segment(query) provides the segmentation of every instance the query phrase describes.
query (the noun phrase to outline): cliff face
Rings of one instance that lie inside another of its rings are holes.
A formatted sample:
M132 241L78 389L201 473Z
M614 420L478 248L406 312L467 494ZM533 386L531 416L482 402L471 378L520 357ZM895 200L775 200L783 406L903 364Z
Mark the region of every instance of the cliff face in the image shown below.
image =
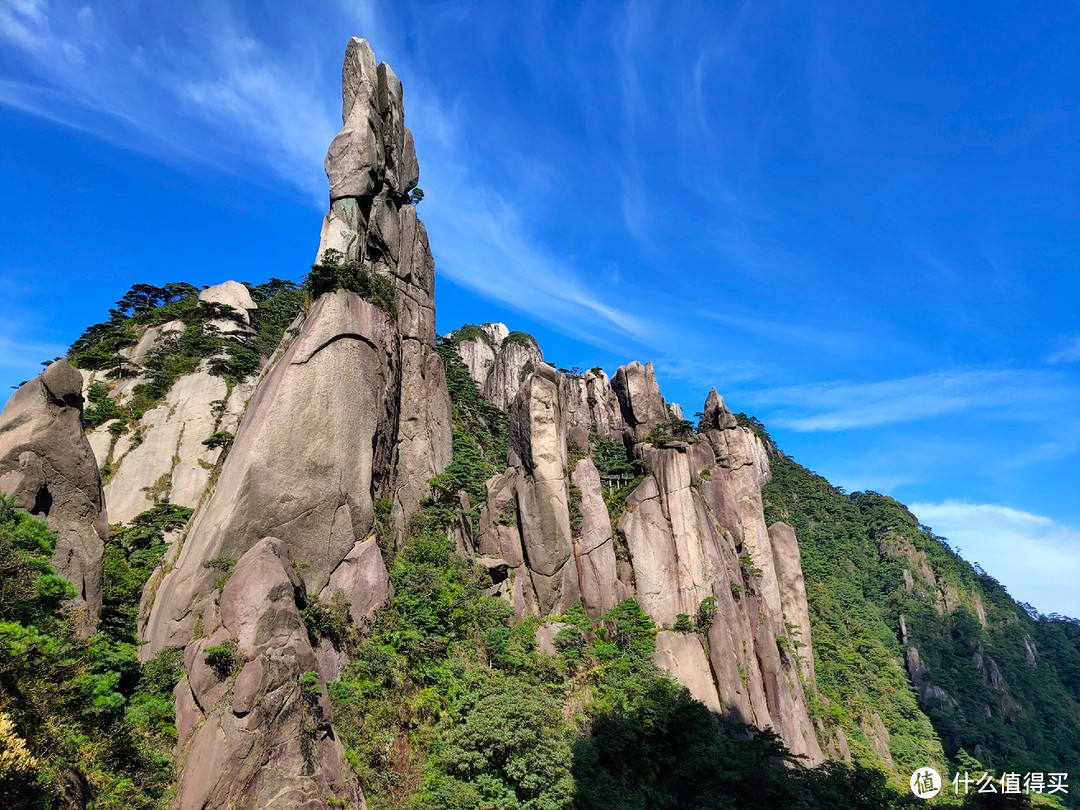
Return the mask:
M388 574L375 537L375 502L388 499L399 538L429 492L426 484L450 459L449 403L441 360L434 352L434 269L425 231L406 195L418 176L411 136L402 124L401 87L387 65L376 66L368 43L354 38L348 46L343 74L343 128L326 157L332 204L325 221L318 260L350 264L393 284L394 306L383 308L344 288L321 296L293 331L254 389L217 483L178 547L148 586L149 614L142 629L148 656L168 645L187 645L186 677L177 688L182 773L178 806L322 807L329 795L358 803L359 789L341 775L342 748L336 738L323 683L337 676L333 655L318 660L299 613L314 600L344 597L357 624L366 621L389 593ZM238 675L231 681L207 662L215 649L230 648ZM302 674L319 672L317 685L299 686Z
M715 391L710 394L698 433L679 423L660 393L651 364L632 363L619 369L610 385L602 372L568 377L543 364L525 377L510 406L509 469L488 482L488 498L481 515L479 553L505 560L516 575L503 587L519 615L545 616L562 613L579 600L591 617L597 617L631 595L661 630L655 660L709 707L740 721L777 729L792 751L813 765L824 759L809 717L803 682L813 683L812 647L795 531L783 523L766 528L760 489L770 480L768 454L757 436L738 425ZM603 480L591 456L595 447L589 436L616 440L644 464L644 478L625 493L625 509L613 523L603 495L624 482ZM705 615L698 633L673 630L683 613L687 618ZM474 347L458 343L463 359L475 357Z

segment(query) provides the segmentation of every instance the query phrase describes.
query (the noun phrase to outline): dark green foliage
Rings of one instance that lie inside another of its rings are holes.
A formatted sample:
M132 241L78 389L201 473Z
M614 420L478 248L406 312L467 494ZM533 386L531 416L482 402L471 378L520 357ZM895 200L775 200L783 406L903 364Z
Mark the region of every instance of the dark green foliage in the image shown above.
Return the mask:
M643 465L641 461L632 457L625 444L620 440L603 437L594 432L590 434L590 456L602 479L607 479L628 477L633 479L644 472Z
M348 651L355 640L357 629L353 624L349 608L351 603L342 590L335 590L329 603L313 598L301 612L302 618L313 643L323 638L329 639L337 649Z
M758 433L772 450L773 481L764 491L767 523L782 519L794 525L799 540L811 618L818 689L830 701L825 723L843 727L857 760L871 765L877 760L864 741L862 726L873 712L879 713L890 734L890 749L900 772L941 760L942 753L956 758L961 748L980 748L985 766L1024 771L1065 771L1080 758L1080 702L1076 691L1079 656L1067 633L1080 634L1070 621L1034 618L1012 600L997 582L966 562L894 499L871 492L846 495L775 449L762 425L740 416L738 421ZM906 652L900 642L900 615L927 671L925 681L946 691L954 704L933 699L919 706L902 663ZM1002 676L1005 690L993 687L992 667ZM945 611L945 592L960 605ZM1026 641L1040 653L1029 663ZM905 587L904 569L912 576L912 590ZM986 615L985 627L977 615L979 609ZM933 583L923 573L932 569Z
M377 542L388 570L392 565L396 551L393 530L393 502L385 497L373 500L373 506L376 536Z
M463 362L454 349L452 342L441 341L435 349L443 360L454 421L464 435L465 440L472 443L483 457L486 469L477 474L490 470L489 476L501 470L507 456L508 431L507 414L484 398Z
M72 620L60 608L59 601L75 593L71 584L55 576L48 560L56 540L44 523L16 510L8 499L0 498L0 705L38 763L32 773L0 776L0 806L40 810L72 806L73 773L89 787L92 808L147 810L166 806L172 773L169 751L175 739L172 727L172 689L176 680L161 673L166 652L142 669L137 661L136 646L115 637L108 629L82 640Z
M109 420L124 418L126 414L120 406L109 395L109 390L106 386L99 383L94 383L89 386L87 393L88 405L84 408L83 419L87 427L96 427Z
M579 535L581 530L583 521L582 500L582 492L579 487L571 483L568 488L569 497L568 502L569 520L572 533L575 536Z
M216 431L209 437L203 440L202 444L209 448L214 449L230 446L234 438L233 434L228 431Z
M130 643L137 643L136 630L138 609L144 585L167 549L164 539L166 533L182 528L193 513L192 509L171 504L165 501L135 517L128 526L114 524L106 541L104 564L104 584L101 629L117 639Z
M224 644L207 647L204 651L204 659L207 665L214 670L220 678L225 679L236 670L238 664L236 650L236 639L229 638Z
M253 347L264 357L271 357L281 341L285 331L296 318L303 306L308 293L291 281L274 278L264 283L249 287L254 302L258 305L258 309L251 313L251 324L258 334Z
M679 613L674 624L672 629L681 632L692 632L694 628L689 615L684 613Z
M419 205L423 201L425 194L421 188L415 187L409 193L409 203L415 206Z
M273 279L265 284L248 288L259 308L250 315L256 335L242 340L221 335L210 321L222 319L239 319L238 313L230 307L198 300L198 290L188 283L172 283L160 288L137 284L110 312L112 320L89 327L72 346L68 355L73 364L82 369L104 371L111 380L142 374L146 379L134 388L132 400L122 408L110 399L106 386L93 385L89 393L90 405L84 414L88 426L93 427L113 418L136 420L161 400L179 377L196 371L204 360L209 360L209 371L233 383L257 373L261 367L263 357L272 354L288 324L297 316L307 293L291 282ZM179 320L185 327L182 332L165 339L137 365L121 356L119 351L138 342L144 329Z
M474 324L466 324L453 331L447 341L453 348L463 342L474 341L478 340L486 343L493 348L495 348L494 343L490 335L481 328L481 326Z
M690 421L682 419L671 419L656 426L649 434L646 441L661 448L671 441L690 439L693 435L694 427Z
M511 331L504 340L502 346L505 347L515 344L538 349L539 347L537 341L532 335L519 331Z
M450 727L448 737L436 747L430 761L428 776L420 796L428 806L471 810L494 807L518 810L570 810L574 788L570 767L570 730L557 700L527 681L505 676L482 679L465 693L458 708L462 720Z
M628 507L627 502L628 496L646 479L642 473L619 488L604 489L604 500L608 510L612 526L616 529L619 520Z
M312 265L311 269L305 280L305 286L315 299L326 293L339 289L349 290L370 302L393 318L397 318L396 294L392 280L356 262L345 262L343 257L336 251L328 250L324 255L324 263Z
M716 599L712 595L702 600L695 617L695 627L698 631L705 632L711 627L714 622L717 610Z

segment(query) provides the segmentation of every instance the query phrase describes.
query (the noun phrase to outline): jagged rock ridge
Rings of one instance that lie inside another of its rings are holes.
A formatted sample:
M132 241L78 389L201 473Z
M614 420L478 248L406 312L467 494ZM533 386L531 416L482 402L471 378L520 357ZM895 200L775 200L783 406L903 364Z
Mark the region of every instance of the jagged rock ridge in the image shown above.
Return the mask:
M488 498L481 515L478 553L503 560L517 574L502 586L520 616L560 614L579 601L594 618L632 594L662 630L657 638L657 661L707 705L738 720L777 729L793 752L816 764L824 758L809 716L803 681L813 684L812 643L797 541L787 524L766 527L760 490L770 479L767 450L753 433L739 426L714 389L709 396L698 432L676 437L665 433L682 418L662 397L652 366L634 362L620 368L611 383L601 369L568 376L543 363L523 378L510 404L510 447L507 471L488 481ZM602 480L590 456L592 435L621 441L644 463L645 477L627 497L627 508L613 527L605 502ZM485 333L455 346L476 381L485 376L486 356L479 348L502 325L485 325ZM711 602L716 617L703 635L671 631L682 613L692 617Z

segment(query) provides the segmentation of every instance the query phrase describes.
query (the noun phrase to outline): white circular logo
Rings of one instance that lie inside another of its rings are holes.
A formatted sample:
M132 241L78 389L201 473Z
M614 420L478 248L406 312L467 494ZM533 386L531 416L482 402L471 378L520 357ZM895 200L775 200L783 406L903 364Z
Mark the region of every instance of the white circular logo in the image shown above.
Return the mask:
M916 770L912 775L910 781L910 788L913 794L917 797L925 799L929 799L938 795L942 787L942 781L938 772L931 768L927 767Z

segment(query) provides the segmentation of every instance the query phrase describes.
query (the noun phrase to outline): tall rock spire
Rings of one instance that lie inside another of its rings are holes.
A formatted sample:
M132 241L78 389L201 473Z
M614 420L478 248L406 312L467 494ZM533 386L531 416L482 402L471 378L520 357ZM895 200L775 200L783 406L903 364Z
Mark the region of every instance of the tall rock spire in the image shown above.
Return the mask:
M185 676L177 688L178 761L183 762L178 807L327 807L329 798L363 807L359 788L345 771L323 682L338 678L336 654L306 633L299 612L312 601L345 595L356 623L367 621L388 595L389 577L375 537L377 501L390 499L399 540L429 491L427 481L445 468L451 457L451 414L443 364L435 350L434 267L425 229L407 195L418 175L411 135L403 124L401 84L386 64L377 65L368 42L355 38L348 43L343 72L343 128L330 146L326 162L332 203L324 221L317 263L352 265L391 282L395 300L368 300L345 288L324 293L286 338L250 399L215 489L194 517L184 540L146 589L151 608L142 630L146 655L170 645L186 645ZM318 671L318 689L298 686L301 675ZM233 650L226 668L212 663L223 649Z

